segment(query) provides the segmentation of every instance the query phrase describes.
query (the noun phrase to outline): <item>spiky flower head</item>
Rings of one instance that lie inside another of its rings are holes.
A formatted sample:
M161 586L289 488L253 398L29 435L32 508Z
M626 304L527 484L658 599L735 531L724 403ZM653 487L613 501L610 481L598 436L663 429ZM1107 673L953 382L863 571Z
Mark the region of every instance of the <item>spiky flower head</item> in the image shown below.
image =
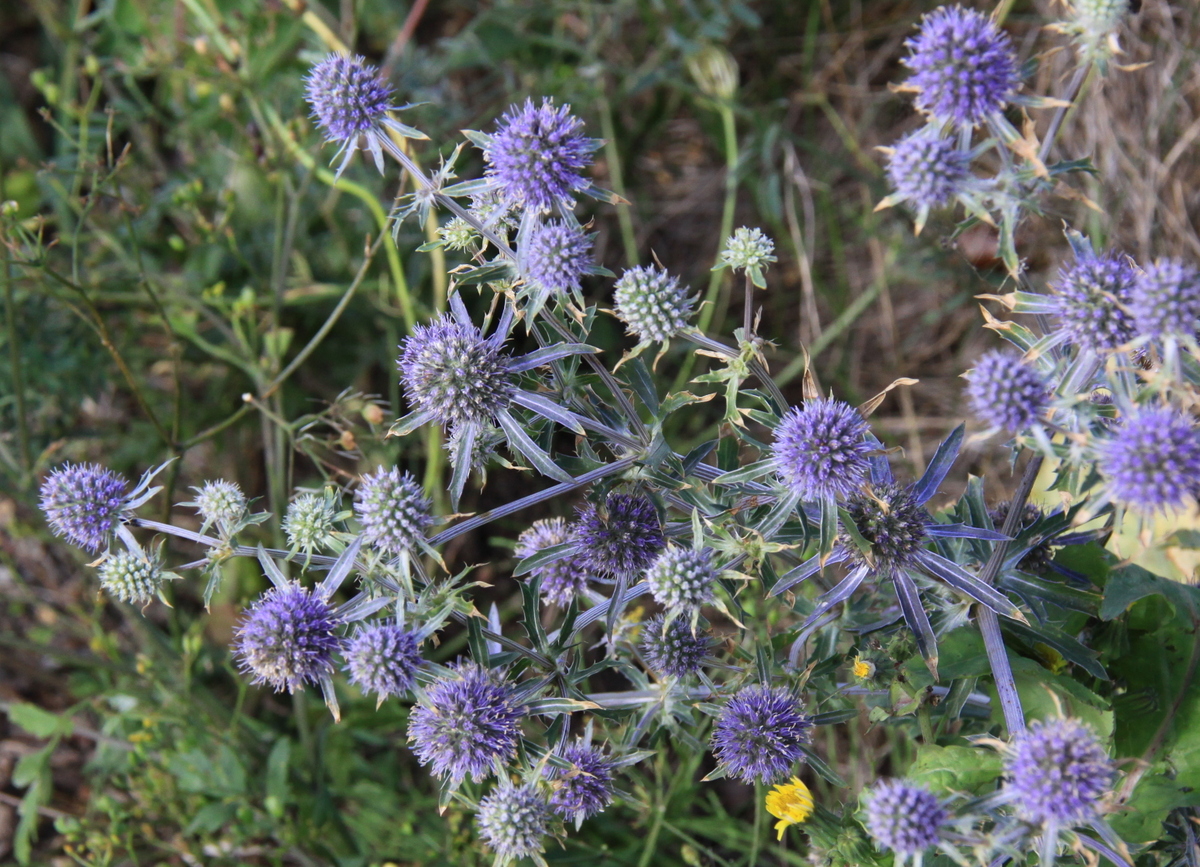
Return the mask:
M1200 488L1200 436L1191 417L1171 406L1137 408L1129 413L1107 438L1097 445L1097 466L1106 479L1111 496L1118 501L1144 513L1180 507L1195 496Z
M711 600L713 596L713 585L717 576L717 570L713 563L713 550L708 548L669 547L662 551L645 572L654 600L672 612L680 613L691 612Z
M804 500L847 496L861 487L869 470L869 454L874 446L865 438L870 428L857 409L842 401L831 398L814 398L787 412L776 429L772 455L776 471L784 485L798 493Z
M876 566L903 567L911 562L927 537L928 512L920 505L911 489L892 484L878 485L870 491L854 495L847 501L846 510L858 534L869 544L871 555ZM838 541L856 562L865 563L867 558L844 528Z
M923 17L918 34L905 42L911 53L903 62L913 73L906 84L917 91L915 106L941 123L953 122L960 127L974 127L1002 110L1020 83L1018 64L1010 38L988 17L977 11L957 6L941 7Z
M971 177L970 168L971 154L961 150L954 141L942 137L936 127L926 126L899 140L888 155L887 176L897 199L907 201L918 210L928 210L949 204L957 194L964 191L966 183Z
M1094 817L1101 799L1109 790L1114 774L1112 762L1091 729L1077 720L1066 717L1033 722L1013 743L1006 762L1009 791L1019 810L1028 818L1037 822L1051 821L1060 825L1082 823Z
M1011 350L993 350L984 354L966 376L968 381L966 395L973 414L991 428L1002 429L1014 434L1024 431L1039 420L1050 403L1051 395L1050 385L1034 367L1025 363L1019 353Z
M586 587L587 568L579 554L573 554L535 569L533 573L540 578L540 593L547 603L564 607ZM561 518L538 520L518 537L514 552L517 557L524 559L556 545L565 544L574 539L574 528Z
M500 675L473 662L462 662L454 666L454 674L440 679L427 688L419 704L412 709L408 729L408 738L421 765L432 765L432 772L440 778L449 778L452 785L458 786L468 774L477 782L491 773L495 758L507 763L515 754L520 734L520 722L525 708L517 701L514 688Z
M514 378L507 365L508 355L493 341L486 339L475 325L461 323L451 316L442 314L427 325L416 325L411 336L405 339L397 364L408 399L420 410L432 414L439 424L454 429L467 424L488 421L508 405L515 389Z
M685 329L693 312L694 296L689 297L687 288L681 286L678 279L657 266L636 266L626 270L616 284L614 294L615 314L642 344L657 341L665 342Z
M774 242L758 228L740 227L726 241L725 247L720 255L722 265L738 270L764 269L769 264L778 260L774 255Z
M439 237L447 249L462 252L473 248L479 236L474 226L466 220L456 216L449 220L437 230Z
M550 807L562 818L579 822L604 810L615 798L615 790L613 782L616 766L603 750L593 746L578 743L569 745L562 750L561 758L573 765L569 770L547 764L543 774L552 781L553 789L549 799Z
M99 570L99 580L102 587L107 593L124 602L143 605L151 601L159 591L163 580L162 565L158 558L127 550L123 550L103 560Z
M515 786L506 780L480 802L477 820L480 835L497 856L500 864L542 852L544 847L543 840L549 829L551 810L542 792L533 783Z
M1068 342L1081 348L1100 353L1112 351L1131 340L1134 335L1133 319L1126 310L1137 275L1126 256L1113 252L1098 256L1084 255L1068 266L1061 267L1057 280L1050 285L1054 292L1054 314L1058 319L1062 333Z
M1074 21L1084 35L1090 35L1094 38L1105 36L1115 31L1130 11L1130 0L1071 0L1070 6Z
M388 470L381 468L374 473L364 475L355 497L354 509L363 528L364 541L390 555L398 555L409 550L420 540L433 522L430 500L423 495L421 486L412 475L394 467Z
M123 477L97 464L64 464L51 473L44 481L40 489L40 506L55 534L82 548L94 552L106 547L119 522L127 501L128 483Z
M756 782L772 784L786 777L788 772L803 755L803 747L809 740L813 720L802 711L799 700L785 687L772 688L764 685L750 685L743 688L728 701L714 725L712 737L713 752L721 766L734 776L748 783Z
M653 562L665 545L665 539L657 511L653 503L644 495L611 493L607 496L603 514L594 504L589 503L581 507L576 525L576 537L587 566L597 574L613 576L633 576L641 573Z
M949 818L949 813L939 802L935 795L924 787L892 778L879 781L866 796L866 823L869 834L883 849L891 850L904 858L916 855L937 843L940 837L940 828Z
M712 646L712 639L705 633L700 631L694 632L689 618L677 617L668 622L663 615L658 615L641 626L641 651L646 663L655 674L661 677L683 678L699 672Z
M583 133L583 122L571 114L569 105L555 106L552 99L545 99L539 107L529 98L522 106L513 105L506 111L484 152L486 175L501 198L507 202L534 212L549 212L556 203L573 206L575 194L590 185L583 172L590 164L594 145Z
M1173 336L1177 337L1195 335L1200 317L1200 271L1176 259L1160 259L1145 269L1136 279L1130 297L1129 308L1138 335L1154 338Z
M350 639L345 654L350 682L358 686L364 693L377 696L380 700L405 694L414 685L417 671L423 663L417 634L406 630L394 623L377 623L362 628Z
M811 814L815 806L812 795L805 783L794 775L789 782L776 785L766 796L765 805L768 812L779 820L775 825L778 840L782 840L787 827L804 822Z
M205 481L199 488L193 488L196 492L194 504L202 519L205 527L215 525L225 532L244 516L247 503L244 495L237 484L225 480Z
M592 238L579 227L564 220L550 220L540 224L531 232L520 255L523 273L528 281L547 290L552 294L559 295L581 290L583 276L592 265Z
M316 685L323 676L332 673L334 654L341 649L342 641L335 631L340 624L331 606L319 595L294 582L286 585L272 587L257 600L245 615L235 632L234 652L243 671L253 676L253 683L267 683L278 692L284 689L293 692L307 683Z
M298 494L288 506L282 525L292 550L310 552L326 547L334 529L338 513L337 504L331 491L319 492L305 491Z
M377 68L367 63L363 57L330 54L313 68L306 79L306 98L312 109L312 113L330 141L349 141L375 128L392 108L391 89L381 78Z
M1030 549L1018 563L1018 568L1038 575L1048 569L1054 554L1049 540L1043 540ZM1027 503L1022 510L1016 529L1017 534L1041 520L1043 516L1042 510L1035 504ZM988 513L994 527L999 531L1004 526L1011 508L1011 501L1005 500L996 504Z

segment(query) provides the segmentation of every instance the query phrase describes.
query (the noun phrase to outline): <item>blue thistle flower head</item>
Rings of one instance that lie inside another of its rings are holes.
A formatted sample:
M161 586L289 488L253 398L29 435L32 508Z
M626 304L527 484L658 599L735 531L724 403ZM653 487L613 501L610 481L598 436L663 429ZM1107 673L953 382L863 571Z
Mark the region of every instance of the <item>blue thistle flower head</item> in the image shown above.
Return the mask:
M163 580L162 564L156 555L147 556L126 549L105 559L99 570L99 580L103 589L112 596L129 604L142 605L151 601L159 591Z
M583 122L571 114L569 105L555 106L552 99L546 99L538 107L528 98L522 106L512 105L503 116L484 153L487 177L503 201L536 213L548 212L558 203L569 209L574 206L574 195L590 185L583 173L591 163L594 143L583 134Z
M373 129L382 122L388 111L393 109L391 88L381 79L377 68L367 63L363 57L331 54L312 68L306 80L306 98L312 109L313 116L331 141L349 141Z
M633 576L641 573L653 562L665 545L665 538L656 508L649 498L643 495L611 493L607 496L604 513L591 502L581 507L576 525L576 535L581 553L588 567L597 574L612 576Z
M960 149L954 141L942 137L934 126L926 126L899 140L890 151L886 171L891 187L895 192L894 201L907 201L920 213L949 204L957 194L963 192L972 176L970 171L971 153Z
M286 690L293 692L307 683L316 684L333 670L333 655L341 649L342 641L335 631L340 624L328 602L319 595L294 582L286 585L272 587L255 602L236 629L234 651L244 672L253 676L253 682L270 684L276 691Z
M197 493L193 504L201 516L205 528L215 525L223 531L227 531L244 515L247 503L244 495L237 484L225 480L205 481L199 488L193 488Z
M740 270L762 269L778 260L774 254L774 242L758 228L740 227L728 238L720 256L722 266Z
M1004 430L1014 434L1019 433L1037 422L1042 416L1051 401L1050 385L1036 369L1025 363L1019 353L1009 350L992 350L982 355L973 370L966 375L968 382L966 395L973 414L991 428Z
M520 254L523 274L530 283L554 295L561 295L581 290L583 276L592 265L592 238L577 226L562 220L551 220L540 224L533 230Z
M1114 252L1099 256L1085 254L1060 270L1057 280L1052 284L1054 313L1059 322L1062 336L1070 344L1098 353L1111 352L1134 338L1134 322L1127 309L1136 277L1135 271L1125 256Z
M480 802L477 820L480 835L497 856L498 863L503 864L542 852L551 817L550 805L536 785L528 784L517 786L505 781Z
M811 738L812 719L802 711L799 701L788 688L752 685L744 687L727 702L714 725L712 737L713 752L719 763L730 774L748 783L756 782L773 784L787 777L794 764L803 757L803 747Z
M1153 338L1190 336L1195 334L1200 316L1200 271L1176 259L1160 259L1148 267L1136 278L1130 297L1129 308L1138 335Z
M282 527L293 551L302 551L309 553L328 546L337 521L338 509L334 495L329 491L320 492L304 491L298 494L289 505L285 514Z
M939 802L935 795L924 787L899 780L885 779L876 784L866 797L866 823L869 834L881 848L893 851L903 859L917 855L940 841L940 827L949 819L949 813Z
M123 477L97 464L64 464L49 475L40 487L40 506L55 534L86 550L94 553L107 546L120 521L128 500L128 483Z
M844 402L831 398L816 398L788 411L776 429L772 455L776 471L784 485L795 491L805 500L847 496L861 487L869 471L869 453L875 448L866 438L870 428L857 409Z
M977 11L957 6L943 6L924 16L918 34L905 42L911 53L903 62L913 73L906 84L916 90L915 106L939 123L952 122L960 127L974 127L1001 111L1020 84L1019 69L1011 40L990 18Z
M1127 414L1111 435L1097 445L1097 466L1106 480L1112 498L1139 511L1153 512L1181 507L1195 497L1200 486L1200 438L1192 418L1174 407L1140 407Z
M489 421L509 404L516 388L514 377L508 366L508 356L496 341L484 337L478 328L448 315L441 315L427 325L415 325L412 335L405 339L397 364L408 399L420 410L431 414L438 423L453 430L464 425Z
M407 631L394 623L377 623L361 629L350 639L345 654L350 683L355 684L365 693L377 696L380 701L392 696L399 696L408 692L415 683L417 671L423 663L417 633Z
M424 496L420 485L412 475L393 467L388 470L382 468L363 477L355 497L354 509L363 528L364 541L387 554L398 555L411 549L424 535L433 522L431 511L431 501Z
M501 676L473 662L464 662L455 666L455 674L440 679L426 689L421 701L411 711L408 729L408 738L421 765L432 765L432 771L438 778L448 778L455 787L469 775L478 782L492 771L494 759L508 762L516 753L524 708L517 699L513 686Z
M642 626L640 646L644 660L651 670L660 677L684 678L699 672L712 646L712 640L706 633L698 631L694 633L690 622L684 618L676 617L668 622L663 615L657 615Z
M1059 825L1072 825L1088 821L1095 816L1101 798L1109 791L1114 775L1112 762L1091 729L1078 720L1067 718L1035 721L1012 744L1006 763L1009 794L1024 815L1035 822L1053 822Z
M586 587L588 570L578 554L553 561L533 571L540 579L540 593L547 603L564 607ZM574 528L561 518L538 520L518 537L515 552L516 556L523 559L532 556L545 549L572 541L574 537Z
M643 344L657 341L666 342L686 328L693 312L694 296L689 296L687 288L681 286L678 279L657 266L636 266L626 270L614 287L615 314L627 326L627 330Z
M646 576L654 599L673 613L690 613L712 599L713 595L712 586L716 579L718 571L713 564L713 551L709 548L668 547L659 554L647 569Z
M615 795L614 778L616 765L601 749L580 743L566 746L561 753L561 757L573 766L570 770L547 765L542 773L551 781L553 788L549 800L550 807L562 818L579 822L602 811L613 802Z
M857 493L848 499L845 510L851 519L858 534L869 544L875 566L901 568L912 564L928 535L929 515L911 488L890 483L875 486L870 492ZM844 530L839 535L839 544L853 561L864 564L868 562L866 556Z

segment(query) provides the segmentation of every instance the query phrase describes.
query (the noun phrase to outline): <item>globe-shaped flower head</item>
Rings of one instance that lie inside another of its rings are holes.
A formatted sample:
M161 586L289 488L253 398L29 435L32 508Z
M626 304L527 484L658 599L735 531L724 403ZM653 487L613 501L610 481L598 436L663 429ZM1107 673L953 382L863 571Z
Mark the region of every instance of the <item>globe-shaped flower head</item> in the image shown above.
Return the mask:
M564 607L585 588L587 579L587 568L580 555L574 554L551 562L533 571L540 579L540 593L546 602ZM538 520L531 527L520 534L515 549L516 556L523 559L534 555L545 549L572 541L574 537L574 529L562 518Z
M553 782L554 787L549 799L550 806L562 819L574 820L578 823L591 816L602 811L613 801L615 794L613 781L616 765L601 749L580 743L569 745L563 749L560 757L574 766L569 770L547 764L543 774Z
M973 414L991 428L1004 430L1014 434L1025 430L1040 419L1049 404L1051 395L1049 384L1037 370L1024 362L1018 352L1006 350L992 350L983 355L969 374L966 395Z
M453 429L463 425L488 421L509 405L515 388L514 378L507 365L508 356L496 341L485 338L477 327L444 314L426 325L416 325L411 336L404 341L398 365L408 398L421 411L428 413L440 424Z
M534 784L515 786L505 781L480 802L477 820L480 835L498 857L498 863L502 864L542 852L544 838L548 830L551 817L550 807L545 798Z
M574 205L574 195L590 185L583 172L590 164L595 144L583 134L583 122L571 114L569 105L557 106L548 98L537 107L530 98L521 106L510 106L484 150L487 178L504 201L537 213L550 211L558 202L569 208Z
M432 772L440 778L448 778L455 787L468 775L478 782L491 772L494 758L507 761L515 755L519 738L523 707L516 699L513 687L499 675L472 662L462 662L455 667L455 674L438 680L427 689L419 704L411 710L407 736L421 765L432 765Z
M214 525L224 531L233 526L244 514L246 507L246 498L238 486L234 483L223 480L206 481L200 488L194 488L196 496L193 504L201 516L205 528Z
M66 464L58 468L45 479L40 490L40 506L55 534L84 549L95 552L106 546L119 523L121 514L126 509L128 484L124 478L97 464L77 465Z
M810 740L811 718L803 713L798 700L787 688L752 685L743 688L728 701L714 725L712 739L713 751L719 763L732 775L748 783L757 782L772 784L786 777L791 768L803 755L803 746Z
M363 528L364 540L387 554L398 555L411 549L418 539L422 539L433 520L430 510L432 504L423 494L420 485L410 473L401 473L397 468L381 469L364 476L355 497L354 509Z
M927 526L930 519L928 513L918 501L912 489L893 484L877 486L869 492L857 494L848 500L845 509L857 533L870 547L870 560L844 528L838 540L852 560L861 563L873 562L879 565L896 568L908 566L913 562L928 534Z
M869 454L874 447L866 438L869 427L857 409L844 402L830 398L816 398L788 411L776 429L772 455L776 471L784 485L793 490L806 500L847 496L861 487L869 470Z
M141 605L150 602L158 592L163 580L161 563L154 556L148 557L128 550L124 550L105 559L100 567L99 576L100 584L107 593L124 602Z
M886 171L893 193L881 206L907 202L917 214L917 232L923 227L931 210L947 205L957 196L966 192L972 178L970 170L971 153L958 148L954 141L942 137L937 129L931 126L926 126L898 141L889 151Z
M330 491L318 492L307 491L299 493L289 505L285 514L282 526L292 549L309 553L327 546L335 527L338 512L336 500Z
M1200 486L1200 437L1191 417L1172 407L1145 407L1130 411L1109 437L1097 445L1097 465L1107 484L1112 498L1137 510L1150 512L1181 507L1190 499L1195 497Z
M414 685L417 671L423 663L416 634L406 631L395 623L376 623L359 630L349 642L345 654L350 683L357 685L364 693L375 695L381 701L391 696L403 695Z
M592 242L590 236L577 226L562 220L551 220L540 224L531 232L524 246L518 253L523 275L535 288L548 295L560 295L580 291L583 276L593 264L591 252Z
M911 52L903 62L913 73L906 84L917 91L915 105L940 123L952 122L961 127L974 127L1000 112L1019 86L1019 71L1011 40L991 19L975 10L955 6L939 8L923 17L918 34L905 43Z
M717 576L717 570L713 563L713 551L709 548L696 549L681 547L669 547L662 551L647 569L646 578L655 601L674 613L687 613L695 610L712 599L713 593L712 586Z
M868 794L866 800L866 823L869 834L882 848L893 851L902 858L915 856L937 843L940 837L940 828L949 819L949 813L939 802L935 795L924 787L897 780L886 779L879 782Z
M681 286L678 279L657 266L636 266L626 270L614 287L615 314L627 327L628 331L638 339L640 345L655 342L666 342L686 328L693 311L694 296L689 296L687 288Z
M1136 274L1126 257L1115 252L1099 256L1085 253L1072 264L1061 269L1057 279L1051 286L1054 291L1050 311L1059 321L1061 339L1082 349L1100 353L1113 351L1134 338L1133 320L1127 310Z
M641 652L648 666L657 676L683 678L699 672L712 647L712 641L706 633L699 631L694 633L689 619L677 617L667 623L664 615L658 615L641 626Z
M653 503L645 496L613 493L608 495L603 513L593 504L589 503L581 508L576 526L576 539L588 566L598 574L612 576L633 576L641 573L653 562L665 545L665 539L657 511Z
M306 684L316 684L333 670L333 656L341 647L342 641L335 631L339 622L327 600L295 583L270 588L254 603L237 628L234 650L243 671L253 676L253 683L267 683L277 691L285 689L292 692Z
M1176 259L1159 259L1136 278L1128 306L1138 335L1154 338L1191 336L1195 334L1200 316L1200 271Z
M1112 764L1093 732L1077 720L1067 718L1033 722L1013 743L1006 764L1009 794L1025 816L1033 821L1069 825L1085 822L1094 817L1101 798L1108 792L1113 778Z

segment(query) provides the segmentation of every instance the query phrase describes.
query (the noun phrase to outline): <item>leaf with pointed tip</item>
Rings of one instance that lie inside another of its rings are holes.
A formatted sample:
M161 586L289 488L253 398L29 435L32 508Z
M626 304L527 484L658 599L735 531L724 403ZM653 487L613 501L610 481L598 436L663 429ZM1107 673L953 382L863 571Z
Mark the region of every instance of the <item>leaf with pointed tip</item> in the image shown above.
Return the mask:
M999 614L1021 622L1026 622L1025 616L1015 604L1000 592L984 583L957 564L931 551L922 551L916 556L922 568L933 577L941 580L956 590Z
M800 748L804 755L804 762L814 769L820 776L833 785L844 788L848 785L844 780L807 745L802 744Z
M962 523L943 524L931 521L926 527L929 536L939 538L954 538L977 539L992 541L1004 541L1010 538L999 532L983 528L970 526Z
M363 537L360 535L339 555L326 577L318 587L318 595L323 601L328 601L349 575L354 565L355 560L363 544Z
M580 700L564 697L556 697L552 696L533 700L526 705L527 713L545 715L570 714L592 710L601 709L601 705L591 701Z
M260 542L257 549L257 557L267 576L274 586L282 588L287 587L290 583L273 558L269 556Z
M585 431L578 416L569 410L550 400L544 395L518 390L513 395L513 402L563 426L574 433L584 435Z
M919 650L935 680L938 680L937 666L938 660L936 638L927 614L924 609L916 582L903 570L898 570L893 573L893 582L904 618L914 636Z
M408 414L391 425L386 436L404 436L428 422L434 419L433 413L425 410L418 410Z
M565 483L570 483L574 480L567 472L554 463L550 456L533 442L510 413L505 411L498 414L497 418L508 439L510 445L545 475Z
M939 446L921 478L912 489L919 504L924 504L935 495L956 459L965 434L965 425L960 424Z
M835 606L849 598L857 589L871 572L870 566L862 565L855 568L848 574L832 589L818 598L816 606L804 625L807 627Z

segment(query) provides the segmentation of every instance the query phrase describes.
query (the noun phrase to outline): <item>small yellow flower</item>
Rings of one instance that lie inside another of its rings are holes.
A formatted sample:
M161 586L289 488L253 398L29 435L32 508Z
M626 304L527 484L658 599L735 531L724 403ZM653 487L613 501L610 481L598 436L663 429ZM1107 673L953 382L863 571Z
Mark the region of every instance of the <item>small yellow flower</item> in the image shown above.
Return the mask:
M862 659L861 656L856 656L853 663L852 672L855 678L866 679L874 675L876 668L875 664L871 661Z
M792 777L789 783L776 785L766 796L765 805L769 813L780 820L775 826L778 833L777 839L781 841L786 828L790 825L804 822L812 814L814 803L810 790L798 777Z

